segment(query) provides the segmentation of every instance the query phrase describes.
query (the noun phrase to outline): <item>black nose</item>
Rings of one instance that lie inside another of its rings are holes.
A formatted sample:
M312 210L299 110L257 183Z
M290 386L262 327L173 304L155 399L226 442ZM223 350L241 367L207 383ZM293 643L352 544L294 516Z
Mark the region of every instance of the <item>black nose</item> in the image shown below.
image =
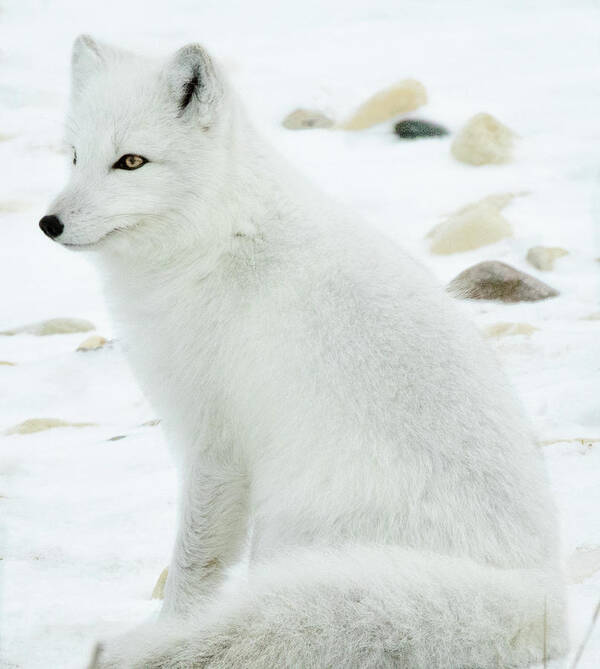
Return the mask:
M59 236L63 231L64 227L57 216L53 215L45 215L39 222L39 226L46 235L51 238L55 238Z

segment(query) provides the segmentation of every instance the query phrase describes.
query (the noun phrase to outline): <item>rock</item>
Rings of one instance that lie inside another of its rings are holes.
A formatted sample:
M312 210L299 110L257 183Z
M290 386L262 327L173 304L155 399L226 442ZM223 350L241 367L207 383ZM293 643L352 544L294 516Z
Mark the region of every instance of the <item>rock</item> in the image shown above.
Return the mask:
M445 221L436 226L426 236L431 239L430 247L431 253L442 254L448 254L470 250L495 242L512 235L512 229L510 224L501 213L502 209L515 197L520 194L507 193L491 195L477 202L467 205L448 216Z
M10 336L18 334L30 334L40 336L59 334L66 334L82 332L87 332L95 329L95 326L87 320L71 318L57 318L33 323L0 332L0 335L5 335Z
M141 427L152 426L156 426L160 424L161 420L162 419L153 419L143 423L140 425Z
M518 270L505 263L497 261L483 261L463 271L448 284L447 290L456 297L464 299L475 299L496 300L506 302L536 301L559 295L556 290L532 276Z
M350 118L340 125L345 130L358 130L365 129L394 117L402 113L413 111L427 102L427 95L423 84L413 79L405 79L375 94L362 104Z
M588 449L593 447L595 443L600 443L600 438L583 438L564 438L545 440L539 442L542 446L546 446L563 443L572 443L587 447Z
M15 363L10 362L8 361L4 361L0 360L0 366L15 366Z
M530 335L534 332L540 329L527 323L499 322L487 326L483 331L483 335L488 338L497 338L516 335Z
M108 340L102 336L96 335L92 335L79 344L76 350L85 352L95 350L104 347Z
M417 119L405 119L395 124L394 133L403 139L414 139L422 137L436 137L448 135L448 130L443 126L430 122Z
M164 599L164 591L167 578L168 574L168 568L164 568L159 577L154 587L152 594L152 599Z
M310 110L299 108L292 112L283 120L282 125L287 128L293 130L319 128L328 128L334 125L333 120L329 118L319 111L315 110Z
M459 161L473 165L481 165L491 163L502 163L510 161L515 133L488 113L480 113L471 118L458 134L452 144L451 149L452 155Z
M95 426L95 423L83 423L85 422L76 423L68 422L60 419L52 418L32 418L24 421L4 431L6 435L21 434L29 434L59 427L86 427Z
M28 208L30 205L25 202L12 200L10 201L0 202L0 213L13 213L21 211Z
M571 583L581 583L596 573L600 571L600 546L589 547L585 546L581 546L576 549L575 553L572 554L568 560L568 569Z
M539 270L546 271L552 270L556 259L568 255L568 251L560 247L554 247L536 246L529 249L526 258L530 264Z

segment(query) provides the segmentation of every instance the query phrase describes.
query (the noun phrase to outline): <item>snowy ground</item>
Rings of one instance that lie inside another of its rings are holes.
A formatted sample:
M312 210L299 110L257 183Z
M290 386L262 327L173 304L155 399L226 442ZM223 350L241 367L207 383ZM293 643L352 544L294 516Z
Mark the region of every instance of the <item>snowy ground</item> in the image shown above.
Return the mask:
M138 50L167 52L188 41L201 40L221 58L265 135L327 190L344 200L411 250L444 282L481 259L500 259L541 278L562 292L560 297L531 305L477 304L467 306L480 326L502 321L527 322L539 328L535 333L492 340L534 421L543 448L561 516L565 557L576 571L570 590L573 645L579 644L600 595L600 484L599 321L588 317L600 311L598 159L600 152L600 80L598 76L598 4L592 1L428 2L393 0L294 3L172 0L168 2L2 0L0 4L0 158L3 172L0 187L0 283L2 291L1 329L44 318L70 316L92 319L100 335L113 335L96 278L85 260L50 243L38 232L37 221L64 180L65 160L61 147L62 121L67 94L69 46L78 32L88 32ZM150 596L156 578L168 560L173 531L175 479L159 427L142 425L154 417L130 375L117 344L88 354L74 352L85 334L73 335L0 337L0 366L0 431L28 418L51 417L98 424L94 427L56 429L29 435L0 436L0 665L7 667L82 667L92 641L130 626L158 608ZM402 143L391 133L391 123L361 133L321 130L294 132L281 128L280 119L297 106L316 107L340 119L376 90L406 76L423 81L431 102L416 115L446 124L453 132L475 112L490 111L521 135L515 161L506 166L468 167L451 159L448 138ZM515 237L474 251L447 256L430 255L423 236L447 212L492 193L527 190L530 194L514 201L505 211L515 230ZM525 261L526 249L537 244L562 246L570 252L550 273L535 272ZM600 624L578 666L591 669L600 665Z

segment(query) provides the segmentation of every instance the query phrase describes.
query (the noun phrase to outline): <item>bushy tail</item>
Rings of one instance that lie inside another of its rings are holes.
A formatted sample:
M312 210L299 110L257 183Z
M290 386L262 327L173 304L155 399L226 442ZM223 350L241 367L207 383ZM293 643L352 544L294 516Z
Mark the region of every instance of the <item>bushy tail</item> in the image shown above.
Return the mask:
M177 629L150 649L145 667L177 668L204 667L213 669L250 668L291 668L298 669L403 667L412 669L525 667L565 653L563 596L560 576L525 570L504 570L483 566L471 561L398 548L378 546L329 551L307 550L254 568L245 587L218 600L184 629Z

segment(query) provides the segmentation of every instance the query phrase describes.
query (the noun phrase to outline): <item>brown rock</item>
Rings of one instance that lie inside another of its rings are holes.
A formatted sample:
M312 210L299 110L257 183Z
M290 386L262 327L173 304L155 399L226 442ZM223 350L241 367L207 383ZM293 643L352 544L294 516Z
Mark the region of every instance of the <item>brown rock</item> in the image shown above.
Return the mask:
M502 262L496 261L483 261L463 271L448 284L447 290L455 296L464 299L475 299L496 300L506 302L536 301L559 295L556 290L532 276L518 270Z

